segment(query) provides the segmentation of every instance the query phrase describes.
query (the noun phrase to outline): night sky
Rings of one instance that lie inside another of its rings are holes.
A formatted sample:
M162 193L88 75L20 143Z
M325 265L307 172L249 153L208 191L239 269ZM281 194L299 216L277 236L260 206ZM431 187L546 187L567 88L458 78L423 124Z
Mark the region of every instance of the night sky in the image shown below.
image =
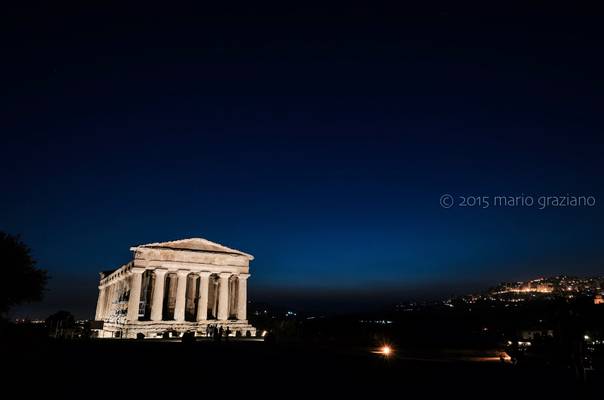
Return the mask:
M433 4L394 9L361 7L289 9L232 5L229 10L177 5L171 8L67 6L49 4L3 10L0 169L0 230L20 235L52 277L44 303L18 309L15 314L42 317L63 308L81 317L91 317L95 307L99 272L128 262L132 245L198 236L254 254L249 299L301 309L346 309L416 298L437 298L483 288L501 282L559 274L595 275L604 273L602 190L604 70L602 15L594 10L550 7L481 9L475 6ZM438 200L445 193L468 196L569 195L595 196L594 207L462 207L442 208Z

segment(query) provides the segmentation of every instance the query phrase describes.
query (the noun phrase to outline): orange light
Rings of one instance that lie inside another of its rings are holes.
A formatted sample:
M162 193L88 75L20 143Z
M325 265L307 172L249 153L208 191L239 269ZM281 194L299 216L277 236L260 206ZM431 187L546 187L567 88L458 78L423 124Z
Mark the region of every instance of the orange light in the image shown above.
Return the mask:
M381 346L371 350L371 353L383 356L384 357L389 357L393 355L394 353L394 348L389 345L385 344Z

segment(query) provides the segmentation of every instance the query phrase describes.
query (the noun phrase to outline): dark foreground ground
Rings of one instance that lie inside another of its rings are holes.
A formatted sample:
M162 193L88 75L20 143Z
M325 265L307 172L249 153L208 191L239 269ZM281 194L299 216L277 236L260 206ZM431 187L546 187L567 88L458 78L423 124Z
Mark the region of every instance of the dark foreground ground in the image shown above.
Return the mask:
M344 395L395 396L399 398L424 398L436 394L449 398L460 396L475 398L533 398L553 395L557 398L602 397L604 390L601 380L592 378L588 384L576 384L570 371L522 368L500 363L489 354L475 354L460 352L420 352L398 348L389 359L371 352L371 348L309 345L286 345L249 341L221 343L209 342L186 343L119 340L90 341L18 343L2 347L3 389L13 388L24 395L38 394L57 398L110 396L114 398L205 398L228 399L243 393L249 398L265 398L303 396L339 398Z

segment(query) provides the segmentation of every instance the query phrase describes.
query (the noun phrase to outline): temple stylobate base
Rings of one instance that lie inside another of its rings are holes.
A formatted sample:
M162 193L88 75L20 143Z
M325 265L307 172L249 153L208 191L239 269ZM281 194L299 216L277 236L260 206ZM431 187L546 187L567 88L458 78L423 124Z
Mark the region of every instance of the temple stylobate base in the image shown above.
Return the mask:
M137 338L140 333L147 339L158 338L164 338L166 333L173 337L179 337L186 333L190 332L199 337L204 337L208 336L209 328L212 327L218 329L222 327L224 332L230 330L230 336L251 337L256 337L256 329L245 320L235 321L237 320L223 321L209 320L202 322L190 322L186 321L182 322L170 321L138 321L130 323L105 323L103 329L99 332L98 337L103 338Z

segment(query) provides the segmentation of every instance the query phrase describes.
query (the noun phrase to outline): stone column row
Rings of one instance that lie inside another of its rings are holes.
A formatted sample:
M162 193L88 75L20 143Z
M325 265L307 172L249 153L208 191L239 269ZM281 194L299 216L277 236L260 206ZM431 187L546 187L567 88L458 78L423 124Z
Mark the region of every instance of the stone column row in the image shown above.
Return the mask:
M163 269L154 269L155 279L151 308L151 321L161 321L163 316L163 309L165 286L165 278L168 271ZM143 270L133 270L128 308L128 321L134 321L138 320L138 314L141 291L142 275ZM178 278L177 285L174 321L185 321L186 292L187 278L190 271L180 270L176 272ZM230 273L219 273L218 306L217 320L227 320L229 316L229 278L234 274ZM199 286L199 299L196 318L198 322L207 320L208 299L209 291L209 279L212 272L198 272L200 281ZM250 274L238 274L238 287L237 320L246 320L247 288L247 279Z
M145 270L141 268L133 268L129 277L130 283L130 293L128 304L127 321L137 321L142 287L142 275ZM155 278L151 307L151 321L161 321L163 314L163 304L165 288L165 280L168 270L159 268L154 270ZM118 285L123 280L119 280L106 286L99 286L99 296L94 319L101 320L108 318L113 303L118 290ZM229 316L229 278L234 274L230 273L219 273L218 302L217 320L227 320ZM175 321L185 321L186 294L187 278L190 271L180 270L176 272L178 279L174 317ZM198 322L207 320L209 284L211 272L204 271L198 273L199 279L199 297L196 318ZM236 315L238 320L246 320L247 292L247 279L250 274L238 274L238 294Z

